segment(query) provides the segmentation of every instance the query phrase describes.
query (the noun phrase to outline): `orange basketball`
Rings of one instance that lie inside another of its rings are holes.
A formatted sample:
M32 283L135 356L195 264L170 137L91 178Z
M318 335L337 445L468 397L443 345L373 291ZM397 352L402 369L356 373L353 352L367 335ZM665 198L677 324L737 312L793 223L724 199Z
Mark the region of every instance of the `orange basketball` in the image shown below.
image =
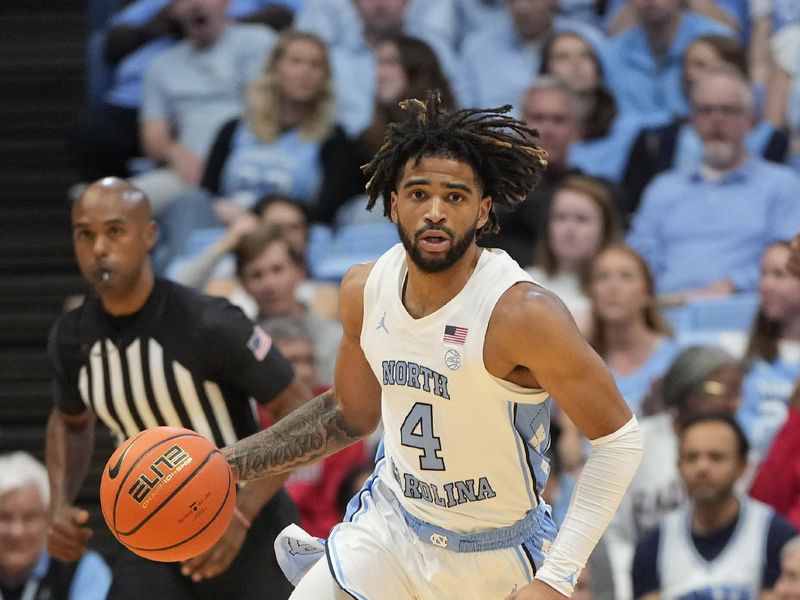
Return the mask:
M103 471L100 489L102 512L107 524L117 539L133 552L148 559L167 562L180 561L199 555L211 547L225 532L232 518L236 499L234 480L225 458L211 442L192 430L170 427L159 427L146 430L127 440L114 452Z

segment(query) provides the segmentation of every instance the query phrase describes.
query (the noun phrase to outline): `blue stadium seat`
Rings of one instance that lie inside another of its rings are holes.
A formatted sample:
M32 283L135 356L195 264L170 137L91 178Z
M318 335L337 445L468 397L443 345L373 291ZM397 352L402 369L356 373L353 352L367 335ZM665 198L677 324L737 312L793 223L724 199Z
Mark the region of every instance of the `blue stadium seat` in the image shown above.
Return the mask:
M758 307L758 295L754 293L732 295L726 298L698 300L678 308L669 309L665 313L673 328L677 333L693 331L747 331L750 327Z
M357 263L371 261L376 259L395 244L399 242L396 226L390 222L376 224L345 225L336 231L331 241L327 256L314 265L313 276L316 279L339 282L350 266Z

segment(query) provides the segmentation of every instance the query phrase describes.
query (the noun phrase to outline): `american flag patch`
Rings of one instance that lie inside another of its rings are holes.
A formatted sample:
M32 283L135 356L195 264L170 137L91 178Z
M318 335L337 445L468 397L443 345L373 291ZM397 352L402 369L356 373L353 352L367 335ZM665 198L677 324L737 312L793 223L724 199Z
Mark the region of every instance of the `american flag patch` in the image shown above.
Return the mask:
M449 343L462 345L465 343L468 331L468 328L450 325L446 325L444 331L443 341Z
M247 343L247 347L251 350L254 356L258 361L262 361L268 353L272 344L272 339L264 330L257 326L255 326L252 334Z

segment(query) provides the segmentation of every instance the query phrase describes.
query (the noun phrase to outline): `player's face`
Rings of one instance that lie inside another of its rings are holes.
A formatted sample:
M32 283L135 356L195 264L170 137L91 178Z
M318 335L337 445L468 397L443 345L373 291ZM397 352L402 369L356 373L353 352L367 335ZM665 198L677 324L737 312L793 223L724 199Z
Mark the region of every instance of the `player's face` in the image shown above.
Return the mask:
M784 557L781 563L781 574L774 587L774 592L776 596L777 600L800 600L800 550L796 550Z
M599 74L594 58L594 54L587 41L576 35L561 35L553 43L549 59L548 71L578 93L594 90L599 84Z
M270 244L254 259L242 269L242 283L245 289L256 301L259 307L260 317L283 316L295 316L298 310L298 302L295 296L295 290L304 277L304 270L292 260L286 243L280 240Z
M287 338L279 339L275 338L275 343L278 349L290 362L298 378L307 386L309 390L313 391L319 387L319 381L315 357L314 347L310 339L302 338Z
M295 40L288 45L282 58L277 63L277 75L279 86L284 97L291 101L301 103L308 103L319 97L328 78L328 74L323 49L313 41L301 38Z
M761 312L769 319L784 323L792 319L797 320L800 315L800 280L789 273L786 267L790 252L789 247L784 245L776 245L769 248L762 257L761 274L758 287Z
M139 281L149 259L148 254L155 242L155 225L141 207L133 208L122 198L126 194L138 192L122 192L86 195L77 202L72 212L73 238L74 250L79 267L85 279L94 285L99 294L117 294L126 292Z
M27 572L37 560L44 545L47 533L46 507L36 487L29 485L0 496L0 575L18 577Z
M680 443L678 465L681 476L686 486L689 496L696 504L713 505L719 504L733 493L734 484L742 474L745 466L738 453L738 448L735 434L729 425L718 422L703 422L693 425L683 432Z
M590 280L590 292L593 308L603 322L625 324L643 318L646 307L652 300L648 292L646 280L637 261L625 252L612 248L599 254L593 265Z
M561 189L554 196L549 218L549 241L553 252L561 266L571 268L578 267L593 256L599 249L602 237L602 215L600 209L594 201L584 193L568 189Z
M482 196L482 190L470 165L454 159L439 157L425 157L418 161L409 160L391 198L391 218L396 224L402 242L413 263L424 272L432 273L444 271L457 263L474 243L477 229L486 224L492 199Z

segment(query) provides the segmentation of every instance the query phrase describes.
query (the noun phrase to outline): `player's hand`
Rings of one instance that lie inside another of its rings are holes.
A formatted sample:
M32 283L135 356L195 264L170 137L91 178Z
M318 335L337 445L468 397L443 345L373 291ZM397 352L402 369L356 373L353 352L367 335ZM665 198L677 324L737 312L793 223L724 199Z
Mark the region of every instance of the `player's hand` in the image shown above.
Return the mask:
M247 530L237 519L232 519L229 527L217 543L204 553L182 563L182 574L196 582L218 576L226 571L238 554L245 541Z
M525 586L519 590L507 596L505 600L563 600L567 597L545 583L539 580L534 580L533 582Z
M93 531L87 526L89 514L86 510L68 505L63 505L55 511L52 517L51 527L48 534L47 543L47 548L50 555L59 560L67 562L78 561L86 550L88 541L93 536Z

